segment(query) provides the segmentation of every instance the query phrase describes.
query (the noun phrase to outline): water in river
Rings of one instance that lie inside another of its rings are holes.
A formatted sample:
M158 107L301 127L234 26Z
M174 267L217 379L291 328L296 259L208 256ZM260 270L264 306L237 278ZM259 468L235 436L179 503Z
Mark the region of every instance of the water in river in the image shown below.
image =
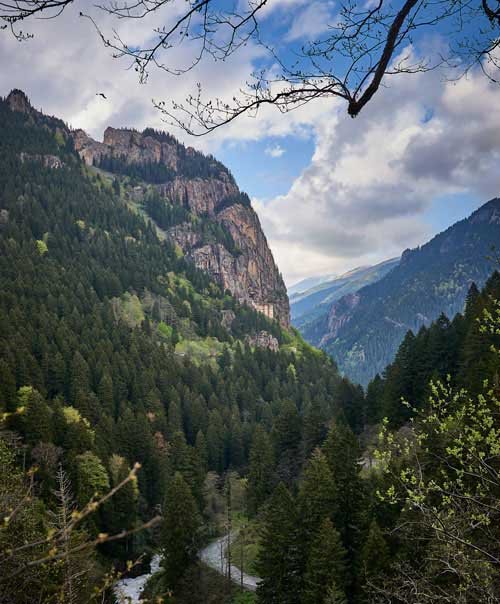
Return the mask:
M151 561L149 572L134 578L125 578L118 581L114 587L114 593L119 604L140 604L140 595L146 583L152 575L158 571L160 567L160 555L156 554Z

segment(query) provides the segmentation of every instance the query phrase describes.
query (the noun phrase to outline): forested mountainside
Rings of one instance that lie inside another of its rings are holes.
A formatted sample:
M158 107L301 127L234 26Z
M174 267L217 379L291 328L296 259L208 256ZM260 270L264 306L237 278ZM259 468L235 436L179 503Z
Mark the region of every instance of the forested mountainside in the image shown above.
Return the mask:
M364 391L339 375L333 361L276 321L240 301L192 262L158 224L187 209L164 200L160 192L148 190L144 176L87 164L75 149L73 136L61 121L30 110L13 110L23 98L18 95L0 103L0 518L0 602L7 604L112 602L116 571L137 573L153 551L161 554L161 568L145 588L151 602L241 604L357 604L387 602L415 604L499 603L499 519L498 382L500 339L500 276L494 273L483 292L470 288L465 314L407 335L394 363ZM231 589L227 579L214 577L196 557L200 547L213 537L233 532L232 558L260 578L256 594ZM227 238L227 230L215 230L203 221L205 237Z
M106 128L103 143L96 142L80 130L71 133L76 149L87 164L99 167L109 172L127 176L132 186L130 193L131 202L141 203L160 229L180 246L181 250L200 268L208 272L224 289L228 289L241 302L245 302L271 318L277 318L284 327L289 325L289 306L285 285L272 256L258 218L251 206L248 196L240 191L228 169L211 156L206 156L190 147L185 147L169 134L148 128L141 133L133 130Z
M357 268L334 278L327 278L314 286L306 289L296 291L290 295L290 302L292 323L308 341L316 340L319 335L321 339L322 334L315 333L315 330L322 326L321 318L327 316L332 303L346 295L356 292L363 287L379 280L383 277L399 263L399 258L388 260L373 266Z
M273 466L273 477L261 492L263 498L280 478L289 482L297 473L303 456L317 444L323 423L343 412L341 382L333 362L274 321L234 297L193 264L147 217L148 197L141 208L131 197L130 189L138 185L125 176L113 176L85 164L75 150L73 138L63 122L30 110L17 111L12 98L0 102L0 405L3 429L0 441L0 510L5 522L0 533L1 564L0 601L5 602L47 602L87 602L108 562L131 560L158 543L158 534L143 532L100 546L97 559L86 548L81 556L59 559L61 549L126 530L133 530L162 510L173 481L193 504L197 517L207 519L204 485L207 472L220 474L230 470L247 474L250 457L260 439L272 439L277 466ZM81 511L95 495L98 499L125 480L136 462L142 464L136 478L71 532L71 545L66 528L75 506ZM172 570L185 555L183 546L173 548ZM291 417L297 430L288 436Z
M338 300L330 308L328 314L309 326L304 333L309 342L320 347L333 356L341 371L353 381L365 385L392 360L407 331L411 329L415 332L423 325L428 325L442 313L450 317L462 311L469 286L473 281L481 288L495 267L494 252L500 241L500 199L493 199L474 212L470 217L459 222L438 235L421 247L403 252L400 263L380 280Z

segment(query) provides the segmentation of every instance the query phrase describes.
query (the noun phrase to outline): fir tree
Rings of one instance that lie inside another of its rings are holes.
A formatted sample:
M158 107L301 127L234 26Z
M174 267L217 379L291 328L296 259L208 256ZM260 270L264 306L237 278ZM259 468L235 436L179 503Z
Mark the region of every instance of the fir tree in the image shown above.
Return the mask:
M388 546L381 530L376 520L372 520L367 537L362 550L362 566L364 574L367 578L371 578L380 574L388 568L390 560L390 555Z
M168 491L164 505L162 533L161 540L163 559L162 564L165 571L165 588L174 590L185 571L194 560L198 551L200 519L195 499L188 485L180 473L176 473Z
M304 581L303 595L302 600L303 604L322 604L328 602L328 588L334 584L338 589L344 588L346 583L345 572L345 563L346 552L342 544L340 536L329 519L325 518L317 530L313 539L308 557Z
M261 536L261 544L256 564L256 570L261 580L257 589L258 603L263 604L300 604L300 564L298 552L297 527L297 518L294 499L284 485L280 483L271 497L264 518L264 523Z
M252 515L257 513L272 491L274 460L272 445L269 437L265 431L261 426L257 426L254 433L250 453L250 463L248 475L248 493L247 497L249 511Z
M332 519L336 512L336 507L339 503L336 497L335 486L332 473L325 455L317 448L307 463L301 482L298 501L299 505L303 546L307 556L307 548L325 519Z
M323 450L331 470L333 478L335 501L333 521L342 538L343 543L347 551L347 559L351 573L351 582L357 571L361 542L361 535L365 525L365 491L360 475L360 455L359 446L356 438L348 426L341 422L336 422L331 429L324 445Z

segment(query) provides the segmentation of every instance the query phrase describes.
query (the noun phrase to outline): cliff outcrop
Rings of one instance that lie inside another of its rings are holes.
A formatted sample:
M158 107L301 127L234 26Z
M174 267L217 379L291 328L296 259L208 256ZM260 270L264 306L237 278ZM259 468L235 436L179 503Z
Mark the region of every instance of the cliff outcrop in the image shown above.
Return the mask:
M197 267L209 273L223 288L227 289L240 300L285 326L289 326L289 304L285 286L274 260L256 213L251 206L249 198L240 191L228 169L211 156L206 156L178 142L173 136L148 129L141 133L134 130L107 128L102 143L94 140L81 130L74 131L73 136L75 148L87 165L98 165L113 166L109 159L120 162L119 166L126 174L127 166L140 170L140 166L161 175L149 184L149 189L154 188L169 205L180 205L188 211L191 219L172 226L166 231ZM207 241L196 227L196 219L212 222L220 226L234 244L229 246L223 241ZM163 176L164 182L156 182Z

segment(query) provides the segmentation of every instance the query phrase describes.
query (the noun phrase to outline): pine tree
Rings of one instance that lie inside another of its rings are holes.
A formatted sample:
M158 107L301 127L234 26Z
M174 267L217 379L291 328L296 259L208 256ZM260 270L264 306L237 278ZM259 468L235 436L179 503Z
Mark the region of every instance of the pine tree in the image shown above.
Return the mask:
M326 430L324 413L322 411L320 403L316 398L307 407L304 414L304 445L305 457L308 458L311 453L317 446L321 445L326 435L327 430Z
M332 473L325 455L317 448L307 464L301 481L298 500L300 514L302 539L306 555L309 544L316 534L325 519L332 519L335 515L337 502L336 498L335 487Z
M301 602L305 604L322 604L327 602L327 591L333 582L339 590L345 586L345 564L346 551L342 544L340 536L329 519L325 518L317 530L312 542L308 558L304 580L303 596Z
M165 585L167 589L175 590L181 577L196 557L198 548L200 520L199 514L195 500L188 485L180 473L176 473L170 485L166 498L163 511L163 522L161 540L163 558L162 565L165 571Z
M301 463L302 422L295 403L289 400L285 400L282 404L280 411L274 424L272 434L274 443L276 459L278 463L277 472L279 479L290 487L298 473Z
M272 446L269 436L262 427L258 425L255 429L250 454L250 463L248 475L248 493L247 497L249 510L250 514L256 514L262 505L272 492L273 473L274 465L274 458Z
M322 449L332 472L335 496L335 503L333 521L342 538L343 543L347 551L347 560L351 574L351 583L356 573L359 561L362 532L365 526L365 491L360 475L360 452L358 443L356 438L348 426L341 422L336 422L331 429Z
M390 555L388 547L382 532L376 521L372 520L367 537L362 550L362 566L364 574L368 579L376 576L388 568L390 560Z
M196 435L195 448L197 452L201 465L205 472L208 470L208 454L206 440L203 433L200 429Z
M300 564L298 552L297 517L294 499L283 483L280 483L271 497L264 518L264 523L261 535L261 544L256 564L256 570L261 580L257 589L258 604L300 604Z
M332 581L327 590L325 599L323 604L347 604L348 601L345 594L345 591L337 585L335 581Z

